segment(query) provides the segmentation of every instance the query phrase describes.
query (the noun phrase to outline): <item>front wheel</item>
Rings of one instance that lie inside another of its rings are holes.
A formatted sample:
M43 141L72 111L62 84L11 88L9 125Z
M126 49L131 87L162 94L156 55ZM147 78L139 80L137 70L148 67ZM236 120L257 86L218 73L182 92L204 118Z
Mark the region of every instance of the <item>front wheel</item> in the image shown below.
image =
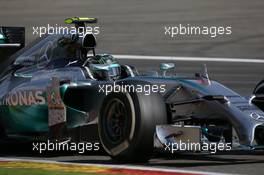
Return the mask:
M154 94L146 95L139 93L112 93L107 96L104 101L100 113L98 125L99 125L99 134L100 140L106 152L114 159L119 161L130 162L143 162L148 160L153 152L154 136L156 125L167 124L167 120L166 109L165 104L162 98L159 94Z

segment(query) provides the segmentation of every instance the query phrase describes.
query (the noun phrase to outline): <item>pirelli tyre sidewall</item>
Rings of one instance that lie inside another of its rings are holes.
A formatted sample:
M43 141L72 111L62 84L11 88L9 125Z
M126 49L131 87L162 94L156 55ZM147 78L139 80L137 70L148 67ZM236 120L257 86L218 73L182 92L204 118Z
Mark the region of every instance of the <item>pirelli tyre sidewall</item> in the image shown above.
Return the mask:
M7 136L6 131L4 125L2 116L0 114L0 139L6 138ZM0 112L2 112L1 109Z
M165 124L167 123L167 119L166 110L165 104L160 94L154 93L149 95L145 95L142 93L110 93L105 99L103 103L98 122L99 127L99 135L101 143L108 154L114 159L119 161L128 162L143 162L148 160L153 152L154 136L156 125ZM109 112L109 108L111 108L111 104L114 101L123 102L125 109L125 118L126 122L122 122L125 127L124 131L120 139L116 142L109 138L108 131L105 126L107 122L110 122L108 117L110 116Z
M264 126L258 126L255 130L255 139L258 145L264 145ZM254 95L264 95L264 80L263 80L259 82L256 86L253 92ZM257 106L263 111L264 111L264 105L263 101L256 101L258 102L253 103Z
M263 80L259 82L256 86L253 91L253 94L264 94L264 80Z
M259 82L256 86L253 92L254 95L264 95L264 80L263 80ZM262 110L264 111L264 103L262 101L258 101L254 103L256 105Z

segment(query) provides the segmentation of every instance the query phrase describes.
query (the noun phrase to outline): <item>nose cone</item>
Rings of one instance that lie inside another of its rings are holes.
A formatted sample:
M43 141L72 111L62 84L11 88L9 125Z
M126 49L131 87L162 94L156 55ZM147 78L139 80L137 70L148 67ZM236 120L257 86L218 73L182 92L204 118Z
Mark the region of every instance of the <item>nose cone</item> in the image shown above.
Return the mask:
M232 124L237 133L238 136L240 141L240 144L247 146L252 146L254 140L255 130L257 126L262 125L264 124L264 113L254 105L250 105L247 101L244 103L230 103L228 107L227 106L228 114L228 119Z

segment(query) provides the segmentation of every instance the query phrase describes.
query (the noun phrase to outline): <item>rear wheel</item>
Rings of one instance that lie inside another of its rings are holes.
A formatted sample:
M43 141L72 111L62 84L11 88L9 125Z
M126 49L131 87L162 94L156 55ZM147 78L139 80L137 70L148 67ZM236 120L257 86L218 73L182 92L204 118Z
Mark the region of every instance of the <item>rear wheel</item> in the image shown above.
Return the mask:
M6 131L3 124L2 119L0 116L0 139L3 139L7 137Z
M119 161L130 162L143 162L148 160L153 152L154 136L156 125L165 124L167 123L167 118L165 104L162 98L159 94L154 94L146 95L138 93L112 93L107 96L104 101L100 112L99 123L99 136L102 144L107 153L114 159Z

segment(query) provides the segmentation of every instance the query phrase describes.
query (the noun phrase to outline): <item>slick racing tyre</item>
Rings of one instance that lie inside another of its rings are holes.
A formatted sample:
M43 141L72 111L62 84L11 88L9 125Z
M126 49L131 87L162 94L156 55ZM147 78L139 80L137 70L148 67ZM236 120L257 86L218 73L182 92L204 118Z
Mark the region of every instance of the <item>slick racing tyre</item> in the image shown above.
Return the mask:
M264 145L264 127L262 126L258 126L257 128L256 126L255 133L255 139L258 145ZM259 96L264 96L264 80L263 80L259 82L256 86L253 92L254 95ZM264 111L264 97L259 97L255 100L253 100L253 103L257 106L262 110Z
M165 104L160 94L156 93L153 93L149 95L145 95L141 93L112 93L107 96L103 102L102 108L100 112L99 120L98 124L100 141L104 148L107 153L115 160L125 162L144 162L148 160L153 152L154 136L156 125L167 124L167 120L166 109Z
M264 85L264 80L263 80L259 82L256 86L253 92L254 95L259 96L263 96L263 97L258 97L257 99L253 100L253 103L257 106L262 110L264 111Z
M262 145L263 147L264 143L264 126L258 126L255 131L255 139L258 145Z
M6 138L7 135L6 134L5 128L4 128L2 120L2 118L0 115L0 139L2 139Z

